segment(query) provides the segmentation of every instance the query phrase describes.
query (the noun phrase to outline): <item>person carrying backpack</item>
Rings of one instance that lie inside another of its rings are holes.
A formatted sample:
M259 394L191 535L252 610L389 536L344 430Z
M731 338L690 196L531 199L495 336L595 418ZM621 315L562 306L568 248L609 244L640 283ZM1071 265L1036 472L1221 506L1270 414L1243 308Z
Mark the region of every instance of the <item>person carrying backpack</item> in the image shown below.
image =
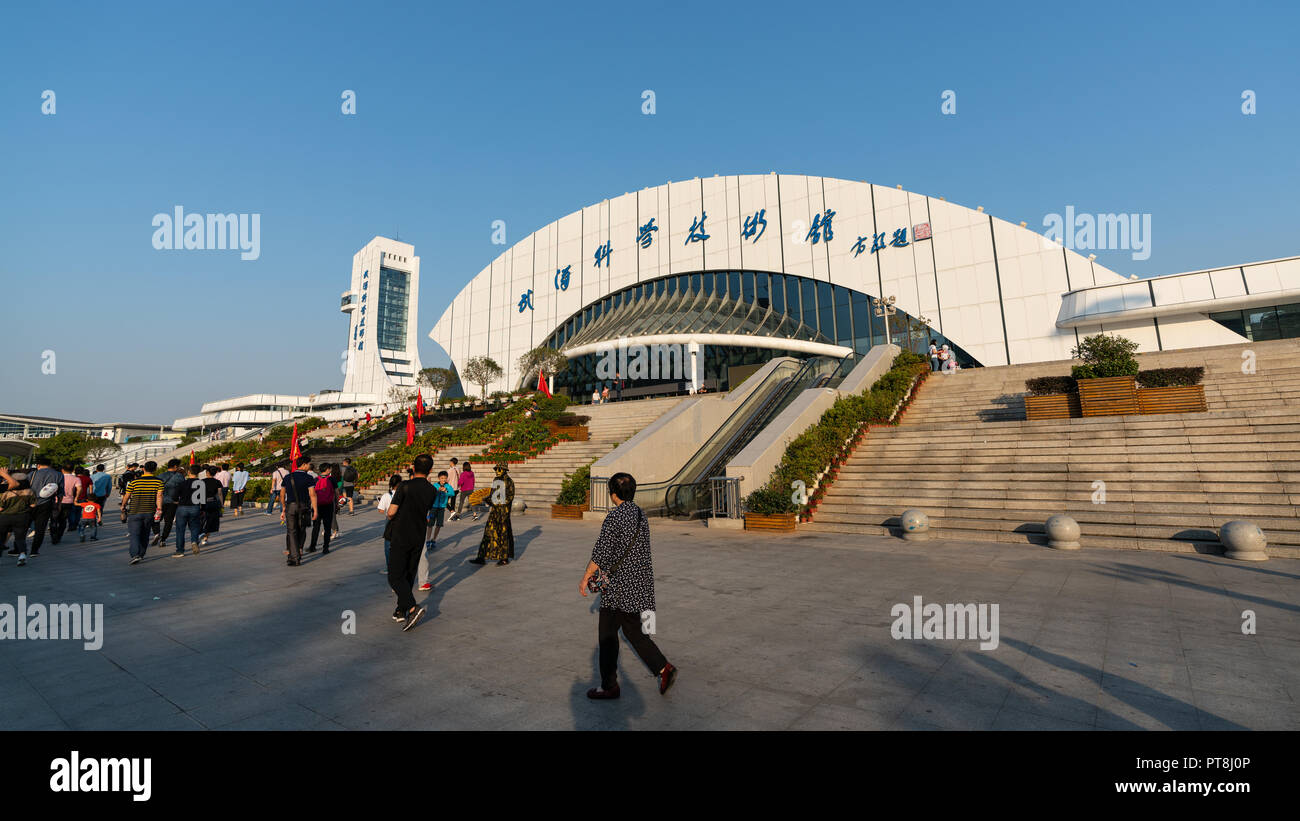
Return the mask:
M310 544L305 552L315 552L317 541L323 527L324 533L322 555L328 554L335 512L335 489L332 476L333 466L328 463L322 463L320 474L315 481L314 488L318 514L313 520Z
M349 515L355 515L354 502L357 495L356 487L356 483L359 479L358 471L352 466L350 458L344 458L342 462L342 471L341 475L343 494L347 502Z

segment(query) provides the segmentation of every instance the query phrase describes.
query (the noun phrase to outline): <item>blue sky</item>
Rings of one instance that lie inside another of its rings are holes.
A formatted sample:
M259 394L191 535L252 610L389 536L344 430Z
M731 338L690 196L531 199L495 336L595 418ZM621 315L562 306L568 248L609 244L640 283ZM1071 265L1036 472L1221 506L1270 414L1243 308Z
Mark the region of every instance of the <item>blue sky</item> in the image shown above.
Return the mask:
M1293 47L1300 16L1294 4L1168 5L1082 4L1059 18L1039 4L710 3L642 4L33 4L0 12L0 243L4 314L13 335L0 358L1 410L45 415L168 423L208 400L261 391L304 393L341 385L340 360L348 325L337 307L355 251L376 234L400 234L421 255L421 358L430 366L447 359L425 334L460 288L503 249L490 243L492 220L505 220L510 243L566 213L624 191L695 176L776 171L860 179L934 195L1039 229L1048 212L1151 213L1154 232L1151 259L1135 262L1127 251L1099 251L1098 261L1122 273L1146 276L1300 253L1296 189L1300 179L1300 53ZM253 262L224 251L157 252L150 219L178 204L188 211L261 213L261 255ZM357 91L357 116L339 112L343 89ZM641 115L641 90L657 92L657 114ZM939 111L946 88L957 93L956 116ZM1245 88L1257 93L1257 114L1240 112ZM56 91L56 115L40 113L45 89ZM40 370L45 349L57 353L55 375Z

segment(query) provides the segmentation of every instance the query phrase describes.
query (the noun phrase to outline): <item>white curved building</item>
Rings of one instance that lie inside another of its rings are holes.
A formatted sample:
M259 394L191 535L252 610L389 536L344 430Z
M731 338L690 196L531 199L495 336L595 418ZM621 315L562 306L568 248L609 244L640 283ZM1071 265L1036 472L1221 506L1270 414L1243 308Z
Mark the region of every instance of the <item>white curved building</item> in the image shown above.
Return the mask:
M1186 293L1183 283L1224 277L1211 271L1182 276L1177 285L1127 279L1027 228L935 197L864 182L774 173L765 175L716 176L660 185L592 204L533 232L491 262L458 294L430 332L460 373L470 357L489 355L505 373L488 391L513 389L536 378L519 372L517 361L529 349L547 344L569 353L571 368L561 379L574 395L583 395L600 381L592 366L592 355L618 341L685 345L693 363L687 381L727 387L727 371L784 352L797 355L861 353L887 335L870 299L894 297L898 313L889 326L894 342L909 345L902 331L911 317L929 326L916 333L951 343L968 364L995 365L1067 359L1080 336L1101 329L1133 338L1143 351L1226 344L1247 338L1207 315L1221 307L1243 307L1238 288L1228 302ZM1293 290L1300 300L1300 259L1268 262L1265 278L1278 295ZM1232 269L1249 290L1247 266Z

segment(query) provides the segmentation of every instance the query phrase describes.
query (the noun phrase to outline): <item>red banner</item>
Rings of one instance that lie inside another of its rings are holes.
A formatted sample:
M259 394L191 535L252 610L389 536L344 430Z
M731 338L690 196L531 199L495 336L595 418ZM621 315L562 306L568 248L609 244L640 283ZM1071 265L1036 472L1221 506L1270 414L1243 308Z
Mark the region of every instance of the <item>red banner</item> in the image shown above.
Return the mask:
M408 446L412 445L415 437L415 423L413 418L409 409L408 408L406 424L406 440L405 444Z
M417 390L417 404L416 408L417 418L421 419L424 411L424 403L422 397L422 391Z
M301 455L297 426L296 421L293 428L290 451L291 465L291 470L296 472L297 466L297 462Z
M547 398L551 398L551 393L548 386L543 369L539 369L539 377L537 389L543 392Z

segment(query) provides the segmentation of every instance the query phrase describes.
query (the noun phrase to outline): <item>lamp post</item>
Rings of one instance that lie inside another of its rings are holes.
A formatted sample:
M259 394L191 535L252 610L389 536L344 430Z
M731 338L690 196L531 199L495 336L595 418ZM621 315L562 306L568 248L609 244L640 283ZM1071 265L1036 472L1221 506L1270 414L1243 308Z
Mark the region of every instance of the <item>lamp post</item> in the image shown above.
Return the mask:
M895 302L895 296L890 296L883 299L873 298L872 300L874 313L878 317L883 317L886 329L886 344L892 343L892 335L889 323L889 317L896 313Z

